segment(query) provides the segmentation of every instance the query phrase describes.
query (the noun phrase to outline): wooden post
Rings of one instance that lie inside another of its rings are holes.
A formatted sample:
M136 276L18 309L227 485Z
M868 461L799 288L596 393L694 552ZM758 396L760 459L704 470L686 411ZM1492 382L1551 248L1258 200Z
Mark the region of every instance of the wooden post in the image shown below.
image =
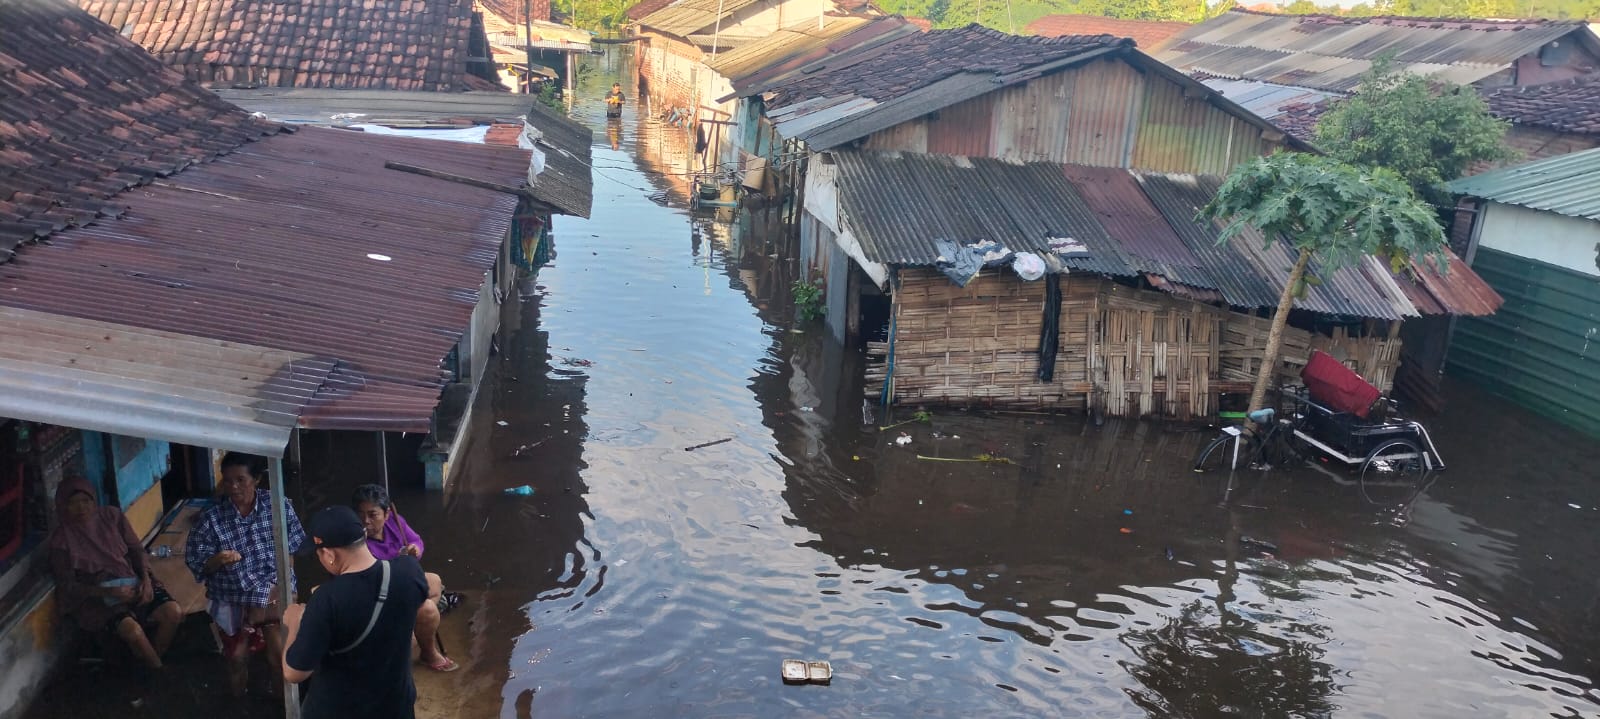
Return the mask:
M268 469L272 507L274 548L276 561L276 583L279 605L285 610L295 602L295 595L291 580L292 570L292 560L288 544L287 521L287 507L281 458L268 458ZM298 685L287 681L280 676L283 686L284 710L286 719L299 719L301 715L298 697ZM287 642L287 629L280 625L275 631L281 632L283 640Z
M386 493L389 489L389 477L386 438L386 432L380 430L377 434L380 469L380 476Z

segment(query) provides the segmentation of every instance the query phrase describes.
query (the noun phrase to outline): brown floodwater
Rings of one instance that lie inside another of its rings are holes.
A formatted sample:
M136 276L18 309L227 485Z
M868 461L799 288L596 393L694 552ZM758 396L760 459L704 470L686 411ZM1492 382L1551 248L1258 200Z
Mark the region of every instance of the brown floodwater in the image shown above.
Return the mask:
M1596 558L1598 444L1463 386L1450 386L1450 416L1430 420L1450 469L1420 491L1367 497L1342 474L1309 469L1219 477L1190 473L1187 462L1207 432L1161 423L936 411L931 421L879 432L890 420L862 402L855 353L830 344L816 327L796 334L783 300L795 270L773 256L787 245L750 218L729 225L650 202L646 195L683 186L683 142L630 109L614 151L591 100L580 100L576 114L597 128L594 220L558 219L557 260L526 285L519 332L508 337L462 481L443 496L405 499L452 583L480 589L474 631L497 689L483 711L509 717L772 716L1569 716L1597 714ZM831 686L784 686L779 665L786 658L830 660ZM521 483L536 488L531 498L502 494Z
M1416 491L1364 494L1344 474L1313 468L1198 476L1187 467L1206 430L1162 423L934 410L931 421L878 430L913 415L863 405L856 352L833 345L816 326L796 333L785 299L795 273L782 238L755 215L728 224L647 199L662 191L681 198L689 142L642 116L631 101L613 149L594 89L578 100L576 115L596 128L594 219L557 218L557 258L524 286L508 317L459 480L443 494L399 489L396 501L428 541L427 565L469 596L447 633L463 673L419 678L426 715L474 717L1258 717L1303 716L1508 717L1600 715L1600 583L1592 567L1600 552L1600 444L1461 385L1449 385L1448 415L1427 420L1450 468ZM830 660L835 675L830 686L784 686L779 665L786 658ZM302 489L303 502L342 497L361 477L339 476ZM592 88L607 88L622 64L613 56L597 66ZM531 497L503 492L527 484Z

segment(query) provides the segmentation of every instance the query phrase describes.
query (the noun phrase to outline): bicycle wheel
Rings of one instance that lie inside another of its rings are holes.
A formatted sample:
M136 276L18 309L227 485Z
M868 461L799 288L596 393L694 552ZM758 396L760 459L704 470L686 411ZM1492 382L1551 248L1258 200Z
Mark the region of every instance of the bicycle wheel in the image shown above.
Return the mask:
M1369 502L1376 504L1391 504L1411 495L1426 471L1422 449L1413 441L1401 439L1386 441L1371 452L1361 466L1360 485L1363 497Z
M1286 425L1279 425L1270 429L1268 435L1264 437L1257 455L1253 461L1255 466L1265 469L1282 468L1302 461L1303 457L1295 443L1291 428Z
M1244 442L1244 437L1224 432L1206 444L1196 456L1192 469L1196 472L1204 473L1220 470L1229 471L1235 455L1234 442ZM1238 455L1241 462L1248 460L1247 446L1240 446Z

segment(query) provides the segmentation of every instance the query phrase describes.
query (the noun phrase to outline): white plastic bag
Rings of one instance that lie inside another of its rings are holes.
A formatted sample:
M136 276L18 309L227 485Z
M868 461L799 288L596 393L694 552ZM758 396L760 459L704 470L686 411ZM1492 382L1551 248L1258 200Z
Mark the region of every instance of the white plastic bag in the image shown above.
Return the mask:
M1030 252L1017 252L1013 261L1012 266L1019 277L1025 281L1034 281L1039 279L1046 273L1046 266L1042 258Z

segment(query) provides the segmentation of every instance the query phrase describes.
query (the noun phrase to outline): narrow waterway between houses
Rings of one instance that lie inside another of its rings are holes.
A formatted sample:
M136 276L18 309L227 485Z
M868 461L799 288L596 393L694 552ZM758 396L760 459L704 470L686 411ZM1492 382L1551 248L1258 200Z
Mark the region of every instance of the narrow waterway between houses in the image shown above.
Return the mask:
M630 109L609 137L597 100L600 76L574 112L597 129L594 220L559 220L556 260L525 287L518 331L507 338L463 481L444 496L401 500L430 539L430 563L470 594L471 652L455 706L433 705L440 715L528 717L909 716L1591 716L1600 711L1600 603L1592 563L1600 554L1596 443L1456 386L1448 417L1433 420L1450 471L1403 505L1379 507L1320 471L1241 474L1234 481L1191 474L1186 463L1204 433L1152 423L937 412L931 423L905 425L913 444L897 447L883 417L865 417L848 353L813 332L793 333L784 298L792 275L751 221L726 225L650 201L651 194L679 195L691 142ZM831 660L831 686L784 686L778 673L783 658ZM1009 463L932 461L918 458L1005 457ZM502 492L522 483L536 488L531 498ZM440 677L419 678L425 697Z
M448 675L417 668L420 717L1137 717L1290 716L1509 717L1600 715L1600 484L1600 444L1460 385L1449 385L1449 416L1428 420L1450 469L1418 493L1369 498L1338 474L1310 470L1194 475L1188 462L1207 431L1162 423L947 411L885 432L877 427L913 417L863 406L855 352L832 345L818 328L795 333L786 298L795 272L759 212L728 223L682 209L693 140L649 117L631 97L622 122L608 126L599 97L615 78L632 87L625 61L614 55L593 62L573 114L596 129L593 220L557 218L554 259L508 305L493 374L481 389L473 441L446 493L397 489L396 504L427 540L426 566L467 597L441 632L463 671ZM347 457L339 474L308 465L309 485L293 488L303 509L340 501L371 475ZM829 686L782 684L779 663L787 658L830 660L834 675Z

